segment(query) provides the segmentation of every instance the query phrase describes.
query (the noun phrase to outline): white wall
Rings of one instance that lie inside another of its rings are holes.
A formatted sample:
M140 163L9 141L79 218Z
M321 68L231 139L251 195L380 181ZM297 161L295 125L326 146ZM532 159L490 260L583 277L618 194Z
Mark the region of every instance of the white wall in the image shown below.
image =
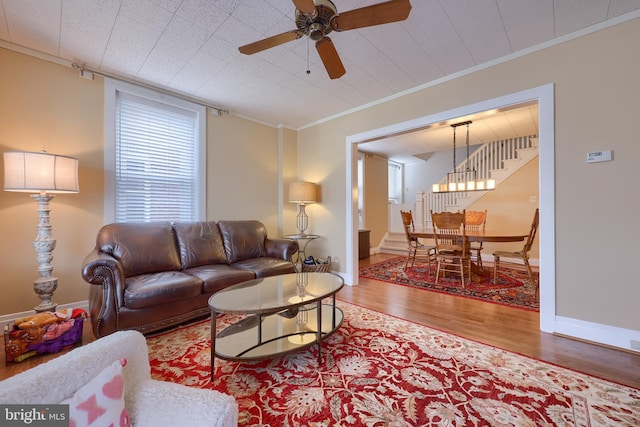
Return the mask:
M405 202L415 202L415 196L416 192L427 192L431 191L432 184L439 182L441 179L446 178L447 173L452 172L453 168L453 149L434 152L426 161L421 161L414 163L405 164L405 185L404 192ZM458 165L462 163L467 157L466 147L456 148L456 160ZM470 146L469 152L470 154L477 150L481 145Z

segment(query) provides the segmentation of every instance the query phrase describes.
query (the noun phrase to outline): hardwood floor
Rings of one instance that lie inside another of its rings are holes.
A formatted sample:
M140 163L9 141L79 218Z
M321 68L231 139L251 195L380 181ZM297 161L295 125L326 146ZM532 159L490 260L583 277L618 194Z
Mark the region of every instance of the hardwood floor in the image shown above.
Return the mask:
M492 304L461 297L450 296L405 286L365 279L361 279L358 286L346 286L338 293L338 299L392 315L460 336L606 379L640 389L640 354L615 349L545 333L539 332L539 315L535 312ZM8 377L59 355L59 354L35 357L22 363L7 365L0 363L0 380ZM395 255L378 254L360 262L361 266L382 261ZM82 340L85 344L93 340L90 325L86 323ZM1 349L4 360L4 342Z

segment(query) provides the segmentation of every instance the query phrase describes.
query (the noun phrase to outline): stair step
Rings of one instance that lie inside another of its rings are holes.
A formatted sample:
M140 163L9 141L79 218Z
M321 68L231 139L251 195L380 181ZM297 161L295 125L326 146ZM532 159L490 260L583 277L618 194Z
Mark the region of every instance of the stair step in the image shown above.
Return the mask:
M395 247L384 245L380 247L380 252L388 254L405 255L407 254L407 250L406 247L402 248L402 249Z
M401 255L405 255L407 252L407 245L405 233L391 232L390 230L386 235L379 249L381 252L394 254Z

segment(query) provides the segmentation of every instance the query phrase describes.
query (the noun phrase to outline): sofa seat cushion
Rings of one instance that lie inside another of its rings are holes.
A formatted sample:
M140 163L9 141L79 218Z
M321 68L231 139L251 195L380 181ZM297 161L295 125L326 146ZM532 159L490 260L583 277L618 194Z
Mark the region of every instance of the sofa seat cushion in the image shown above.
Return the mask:
M141 308L159 305L174 301L196 297L202 293L203 281L192 275L176 271L164 272L134 276L126 279L126 287L124 295L125 306L129 308Z
M295 266L292 262L276 258L264 257L259 257L236 262L234 266L238 268L253 271L257 277L265 277L282 274L293 273L295 272Z
M203 293L214 293L224 288L234 284L254 279L256 276L252 271L238 268L224 264L215 264L211 265L198 267L185 270L185 272L195 276L204 282L203 289Z

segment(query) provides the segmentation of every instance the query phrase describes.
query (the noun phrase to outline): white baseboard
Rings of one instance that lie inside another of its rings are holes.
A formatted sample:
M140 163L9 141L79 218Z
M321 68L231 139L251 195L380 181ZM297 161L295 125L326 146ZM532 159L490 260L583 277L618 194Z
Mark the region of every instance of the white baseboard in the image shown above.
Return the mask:
M0 325L4 325L10 322L12 322L16 319L34 315L36 311L33 310L29 311L13 313L0 316ZM59 305L55 308L58 310L79 308L84 310L88 312L88 300L80 301L79 302Z
M632 330L569 318L561 316L556 316L554 332L565 335L593 342L615 347L640 353L640 350L631 348L631 339L640 343L640 331Z

